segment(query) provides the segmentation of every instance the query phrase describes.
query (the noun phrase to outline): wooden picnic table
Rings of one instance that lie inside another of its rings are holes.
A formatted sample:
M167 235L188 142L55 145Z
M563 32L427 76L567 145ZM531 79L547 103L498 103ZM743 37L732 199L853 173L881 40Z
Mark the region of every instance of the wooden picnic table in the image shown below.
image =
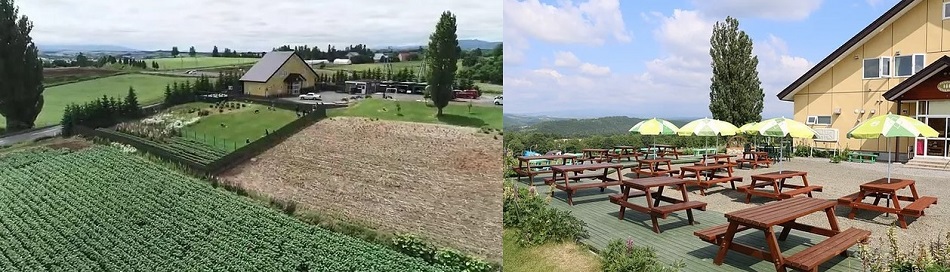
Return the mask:
M617 151L607 155L615 158L619 161L624 158L627 158L628 161L632 161L639 158L640 154L637 147L631 146L615 146L613 151Z
M582 158L578 159L579 162L593 162L597 163L604 162L610 162L609 149L589 148L587 149L582 149L582 154L583 154Z
M682 153L677 150L676 146L663 144L651 144L650 146L653 148L657 150L657 156L661 158L665 158L668 155L673 155L675 159L679 160L679 156Z
M851 228L842 232L839 228L834 212L835 201L823 199L802 197L797 197L725 214L728 224L715 227L693 233L703 240L720 246L714 262L717 266L722 264L729 250L735 251L774 263L776 271L784 271L789 268L807 271L817 271L817 267L837 255L846 253L847 249L859 242L865 243L870 235L870 231ZM777 241L785 241L792 229L825 236L829 238L809 248L788 257L783 256ZM758 247L733 241L736 233L750 229L755 229L763 231L765 235L765 240L768 250L763 250ZM796 222L799 218L820 211L824 211L828 220L830 229ZM776 225L783 227L780 235L776 237L773 229Z
M742 165L747 164L753 169L756 169L759 165L763 165L767 167L771 167L772 161L769 157L768 152L756 151L752 151L743 153L743 158L736 160L737 164L741 168Z
M927 196L920 197L916 189L914 180L892 178L889 182L887 178L882 178L860 185L859 192L839 198L838 200L839 204L851 207L848 217L852 219L855 217L857 210L865 210L883 212L889 214L896 214L900 227L907 229L906 216L920 217L924 215L924 210L930 206L937 203L937 197ZM897 192L904 189L909 189L911 196L901 195ZM888 207L884 207L878 206L881 199L886 199L888 203ZM872 205L862 201L868 197L874 197L875 199ZM901 208L901 201L907 201L911 202L907 207ZM893 202L893 207L889 207L889 202Z
M684 166L680 168L680 178L686 179L686 185L692 185L699 186L701 195L705 196L705 190L715 184L729 182L731 185L732 189L736 189L735 182L737 181L741 182L743 177L733 177L733 165L726 163L720 164L716 163L703 165ZM720 170L726 170L726 175L719 175L715 173ZM696 179L687 179L692 177Z
M565 191L568 196L568 204L573 206L572 197L577 190L591 188L600 188L601 192L604 192L606 187L621 185L623 180L621 173L624 165L617 163L596 163L592 164L568 165L552 166L552 177L544 181L555 186L555 188ZM571 183L572 180L576 182L587 178L600 180L602 182ZM609 169L616 169L617 179L607 177ZM584 174L585 171L597 171L602 169L603 172L588 173ZM563 180L563 184L557 182ZM573 175L568 173L574 173Z
M516 158L519 162L519 166L512 168L518 175L517 179L520 183L522 176L527 176L532 183L534 178L537 174L549 173L553 172L549 169L545 170L543 169L554 165L550 164L540 165L531 165L529 161L536 160L546 160L550 162L556 161L560 161L559 165L566 165L572 163L576 160L576 157L572 155L541 155L537 156L517 156Z
M812 197L812 191L823 191L821 186L808 185L807 172L801 171L784 170L784 171L765 173L751 176L751 184L740 188L740 192L744 190L747 194L746 203L750 202L753 195L771 198L778 200L790 198L805 193L808 197ZM787 181L796 177L800 177L802 181L802 185L788 183ZM765 187L772 187L772 190L756 190L756 188L763 188ZM783 192L782 189L792 189Z
M616 204L620 205L619 219L623 219L627 208L650 215L654 232L660 233L657 219L658 217L666 219L668 215L674 212L686 210L688 221L690 225L694 224L692 209L705 210L707 204L699 201L690 201L686 192L685 185L686 181L682 179L673 177L661 176L647 178L623 181L622 194L610 195L610 201ZM682 192L682 200L662 195L663 189L668 186L677 186ZM646 206L637 205L628 201L631 197L639 197L644 195L646 199ZM660 205L661 201L669 203L669 205ZM652 191L654 187L657 191Z
M661 158L657 158L653 159L643 159L637 160L638 164L633 171L638 179L642 175L653 177L657 176L678 174L679 170L672 169L671 163L671 159ZM665 169L662 167L665 166Z
M700 162L695 163L695 165L703 165L715 163L719 164L724 163L734 166L738 164L732 161L732 159L738 156L735 155L723 154L711 154L709 155L704 155ZM708 162L711 158L712 162Z

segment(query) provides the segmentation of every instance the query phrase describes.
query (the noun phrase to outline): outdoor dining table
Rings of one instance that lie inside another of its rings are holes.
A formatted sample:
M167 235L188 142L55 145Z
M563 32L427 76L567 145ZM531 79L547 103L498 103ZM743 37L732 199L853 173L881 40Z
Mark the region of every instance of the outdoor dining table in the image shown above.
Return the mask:
M658 217L666 219L668 215L674 212L686 210L688 221L690 225L694 224L692 209L705 210L707 204L699 201L690 201L685 189L686 181L679 178L664 176L654 177L631 180L624 180L622 183L622 193L610 196L610 201L620 206L619 219L623 219L627 208L650 215L654 233L660 233L657 219ZM663 195L663 189L668 186L676 186L682 193L682 199L678 199ZM643 206L629 202L630 197L639 197L645 196L647 206ZM660 205L661 201L670 205ZM656 191L652 190L656 187Z
M660 144L651 144L653 145L649 145L657 151L657 156L661 157L659 158L664 158L668 155L673 155L675 159L679 159L680 152L678 151L676 147L672 145Z
M756 169L760 165L764 165L768 167L772 164L772 160L768 157L768 152L760 151L750 151L743 153L743 158L736 160L737 164L741 167L744 164L749 164L751 169Z
M546 160L550 162L559 162L559 165L565 165L572 164L576 158L576 156L570 155L540 155L538 156L518 156L515 158L519 161L519 165L512 170L518 174L517 181L521 182L521 176L527 176L532 183L534 178L537 174L550 173L552 170L543 170L555 164L537 165L531 165L530 161L537 160Z
M679 173L679 170L673 170L671 164L671 159L661 158L657 158L653 159L643 159L637 160L638 164L634 170L636 177L640 178L640 175L644 175L652 177L665 175L669 174L671 176L675 173Z
M579 161L583 162L588 161L594 162L598 162L610 161L609 155L609 149L600 149L590 148L588 149L582 149L583 156Z
M680 178L686 179L686 185L694 185L700 187L700 194L705 196L705 190L715 184L729 182L731 185L732 189L736 189L735 182L738 181L742 182L742 177L733 177L733 165L726 163L712 163L710 164L699 164L691 166L684 166L680 167ZM725 170L726 174L724 175L719 175L715 173L720 170Z
M633 146L615 146L614 149L617 152L608 155L615 157L619 162L623 158L627 158L628 161L632 161L638 159L639 155L638 148Z
M866 242L870 235L869 231L852 228L841 232L834 211L836 201L816 198L795 197L790 199L732 212L725 214L729 224L695 232L694 234L704 240L720 246L714 261L717 266L722 264L729 250L731 250L774 263L776 271L786 271L786 267L809 271L815 271L819 265L844 252L849 248L859 242ZM829 237L829 238L809 248L788 257L783 256L777 241L785 241L792 229ZM758 247L734 241L736 233L750 229L763 230L765 237L765 243L768 249L764 250ZM826 215L830 229L796 222L800 218L822 210ZM782 230L777 238L773 229L777 226L783 226Z
M724 163L729 164L734 166L737 164L731 160L736 157L736 155L724 154L711 154L709 155L704 155L701 160L701 161L696 163L696 165L701 165L717 163L719 164ZM711 162L707 161L711 159Z
M910 216L919 217L924 215L923 210L933 204L936 204L938 198L929 196L920 197L915 186L915 180L893 178L889 180L886 178L882 178L860 185L860 192L839 198L839 204L845 205L851 208L848 216L851 220L855 217L857 210L863 210L876 211L891 214L896 214L900 227L906 229L907 225L905 216ZM887 202L893 203L893 207L886 207L878 206L881 199L889 200ZM897 192L905 189L909 189L911 196L901 195ZM868 197L875 197L873 204L868 204L862 201ZM913 202L902 209L900 201L908 201Z
M750 202L753 195L770 198L778 200L790 198L802 194L807 194L808 197L812 197L812 191L821 191L823 187L819 186L809 185L807 177L807 172L801 171L783 170L785 171L772 172L761 174L751 175L751 184L739 189L745 191L747 195L746 199L746 203ZM788 183L788 180L796 177L800 177L802 181L802 185ZM758 188L764 188L766 187L772 187L772 190L755 190ZM791 189L783 192L782 189Z
M623 165L618 163L594 163L592 164L562 165L551 167L552 173L552 177L544 180L553 186L557 189L565 191L568 196L568 204L573 206L572 196L577 190L591 188L600 188L601 192L604 192L606 187L620 185L622 184L623 178L621 172ZM615 169L617 176L616 180L607 176L610 169ZM582 179L596 179L601 181L599 182L576 183ZM592 173L583 173L586 171L596 171ZM562 180L564 183L557 183ZM574 185L570 181L575 181ZM599 170L603 170L602 174Z

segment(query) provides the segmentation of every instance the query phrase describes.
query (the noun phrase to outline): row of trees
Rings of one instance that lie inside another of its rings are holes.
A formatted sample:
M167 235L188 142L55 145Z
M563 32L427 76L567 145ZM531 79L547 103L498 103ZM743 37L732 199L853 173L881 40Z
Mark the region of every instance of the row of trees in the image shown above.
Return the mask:
M344 48L344 50L337 50L333 45L327 45L326 52L317 47L303 46L294 46L284 45L273 49L272 51L294 51L303 58L309 60L324 59L328 60L339 59L350 59L353 64L368 63L374 62L373 57L374 52L365 45L361 44L351 45ZM346 57L349 52L354 52L359 54L358 56L350 57Z
M120 100L114 97L103 96L102 98L82 104L69 104L65 109L61 122L63 135L72 135L76 126L83 126L91 128L110 127L124 120L139 118L142 116L142 109L138 101L134 88L130 87L127 95L124 100Z
M222 57L259 58L264 54L261 52L240 52L233 50L229 48L225 48L223 52L220 52L217 46L214 46L212 50L212 57ZM171 55L174 57L178 57L181 53L177 46L173 46L171 50ZM191 57L197 57L197 52L194 46L189 47L188 56Z
M197 96L203 94L216 93L220 91L221 83L220 76L218 81L212 82L209 77L202 75L194 82L186 81L181 83L175 82L169 85L166 85L163 102L166 107L169 106L182 104L196 101Z

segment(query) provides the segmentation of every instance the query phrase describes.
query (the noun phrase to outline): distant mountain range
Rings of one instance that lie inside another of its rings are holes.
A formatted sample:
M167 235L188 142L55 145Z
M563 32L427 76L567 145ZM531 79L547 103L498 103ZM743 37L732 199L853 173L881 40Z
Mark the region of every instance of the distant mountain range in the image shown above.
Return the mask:
M142 51L140 50L121 46L109 45L87 45L65 44L37 44L38 49L42 52L60 52L64 51L79 52L127 52Z
M483 49L484 50L493 49L502 42L492 42L475 39L463 39L459 41L459 47L463 50ZM420 47L420 46L424 48L428 46L425 44L420 45L415 45L393 46L384 46L373 49L387 49L392 48L393 50L412 49L416 49Z
M565 137L581 137L595 135L607 135L628 133L629 129L639 122L646 119L640 118L635 118L624 116L617 116L583 119L572 119L545 117L522 116L505 114L503 117L505 130L516 132L529 132L558 135ZM667 120L675 125L682 126L691 120Z

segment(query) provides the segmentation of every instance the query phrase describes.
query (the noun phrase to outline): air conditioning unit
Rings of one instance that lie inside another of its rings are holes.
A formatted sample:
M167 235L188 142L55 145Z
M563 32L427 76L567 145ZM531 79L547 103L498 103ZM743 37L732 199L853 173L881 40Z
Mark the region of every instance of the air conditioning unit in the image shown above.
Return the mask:
M838 115L842 114L841 113L841 108L835 108L833 112L833 114Z
M812 125L816 124L817 120L817 116L807 116L806 120L806 124L811 125Z

